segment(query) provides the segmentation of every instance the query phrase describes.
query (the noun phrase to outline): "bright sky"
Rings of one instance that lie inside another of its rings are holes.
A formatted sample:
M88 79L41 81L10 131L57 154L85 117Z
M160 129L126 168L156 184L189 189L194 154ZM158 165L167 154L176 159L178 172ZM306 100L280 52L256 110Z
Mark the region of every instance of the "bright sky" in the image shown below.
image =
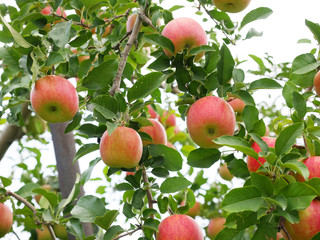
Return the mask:
M308 0L304 1L292 0L252 0L248 8L242 12L237 14L230 14L231 19L236 22L241 20L245 14L258 7L270 7L274 12L269 18L252 23L245 27L242 31L243 36L252 27L259 31L263 31L263 37L256 38L243 42L238 42L231 50L234 57L238 56L240 60L248 60L248 54L253 54L262 57L265 52L274 57L274 61L277 63L288 61L292 61L297 55L308 52L313 48L318 47L311 33L305 25L305 19L318 23L320 23L319 9L320 5L319 0ZM18 145L14 144L7 153L5 158L0 163L0 176L7 176L11 171L11 166L16 162L18 157L17 153ZM174 12L174 17L188 16L198 20L201 22L202 16L193 15L194 10L188 8ZM181 5L192 4L184 0L165 0L163 4L164 8L170 8L172 4ZM96 188L95 183L86 185L86 193L94 193ZM298 39L306 38L312 40L312 44L298 44ZM54 156L51 144L47 154L53 158L48 160L47 164L52 164ZM84 159L80 159L81 169L86 169L89 163ZM103 165L96 166L97 175L101 177L101 171ZM203 25L205 29L209 29L214 22L210 21ZM14 1L0 0L0 3L13 5ZM14 234L8 234L6 240L15 239ZM202 225L206 227L207 221L198 219ZM216 177L216 169L213 168L210 174ZM247 63L252 64L251 69L257 65L252 60ZM136 239L139 237L129 237L124 239ZM49 132L45 138L50 139ZM17 172L15 177L21 176ZM91 160L96 157L86 159Z

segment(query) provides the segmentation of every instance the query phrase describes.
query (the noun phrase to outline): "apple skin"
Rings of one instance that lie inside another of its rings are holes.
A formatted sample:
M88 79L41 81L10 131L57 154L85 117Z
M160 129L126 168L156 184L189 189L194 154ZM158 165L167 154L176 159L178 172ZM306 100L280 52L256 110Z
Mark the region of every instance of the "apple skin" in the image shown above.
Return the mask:
M47 6L41 10L41 13L44 15L50 15L52 13L52 9L51 6ZM67 17L67 15L64 10L60 7L58 7L56 13L56 14L60 16L62 15L63 17Z
M193 218L195 218L195 217L200 215L201 213L201 203L200 203L196 201L193 207L189 208L188 212L185 214ZM181 203L181 206L185 206L185 201L184 199Z
M42 226L42 229L38 229L38 228L36 229L37 237L38 240L52 240L52 238L48 229L47 226Z
M9 232L10 232L13 222L13 215L9 207L2 203L0 203L0 238L1 238L7 234Z
M178 215L172 215L166 218L159 224L158 229L159 230L156 236L156 240L169 240L167 239L176 240L180 239L187 240L203 240L204 238L203 234L200 227L199 226L195 220L189 216L180 214L182 215L176 214Z
M57 237L62 240L68 240L68 234L65 226L61 225L54 225L53 228L54 232L56 236Z
M37 116L30 116L27 123L26 127L28 134L32 135L33 136L37 136L42 134L46 131L47 127L47 126L46 122L42 120L42 119Z
M187 128L190 135L193 141L202 148L219 148L220 146L211 141L214 139L221 136L226 135L233 135L235 128L236 124L236 120L234 112L230 105L227 102L220 98L215 96L208 96L200 99L193 103L190 108L187 114Z
M151 118L157 119L159 116L160 115L156 113L153 108L149 105L147 106L148 108L148 112Z
M308 157L308 158L302 161L307 167L309 171L309 179L317 177L320 177L320 156L311 156L313 157ZM302 182L306 181L302 175L298 174L293 174L295 177L297 181Z
M243 11L249 5L250 1L251 0L212 0L213 3L219 10L231 13L237 13Z
M210 239L214 239L217 234L225 227L224 225L226 221L226 219L222 217L216 217L211 219L207 228L207 235Z
M234 112L240 114L242 113L244 108L246 104L240 99L236 98L229 98L227 101L231 106L233 108Z
M203 45L207 45L207 37L206 33L200 24L194 20L190 18L185 17L181 17L173 20L168 23L164 28L162 32L162 35L170 39L173 43L175 47L175 52L173 53L165 49L164 50L165 54L169 57L171 57L186 48L191 49ZM203 57L204 53L203 52L196 55L194 60L197 61Z
M320 97L320 71L318 71L315 76L314 79L314 83L313 83L317 96Z
M126 31L128 32L132 31L133 27L138 16L138 14L134 13L135 14L131 14L128 18L126 24Z
M75 87L66 79L58 76L52 75L48 75L37 80L31 92L30 98L32 106L37 115L44 120L50 123L66 122L70 120L74 117L78 110L79 105L79 101L77 91Z
M166 111L164 111L162 116L159 116L158 119L165 127L166 128L174 126L176 126L176 117L174 113Z
M152 141L144 140L143 141L143 146L146 146L150 144L159 144L166 145L167 143L167 137L165 129L161 123L156 119L149 118L148 120L152 123L152 126L145 126L139 129L139 132L143 132L148 134L152 139Z
M262 164L263 165L266 161L264 158L260 157L259 156L258 161L252 157L250 156L248 156L247 159L248 170L251 172L256 172ZM268 146L274 148L275 146L276 139L271 137L262 137L261 139L266 142ZM261 150L261 149L257 143L255 141L251 146L255 151L255 152L259 153Z
M316 199L314 199L311 203L309 207L304 210L300 211L299 212L300 222L295 224L292 224L286 220L285 222L285 226L288 232L292 239L293 240L308 240L312 239L313 236L320 231L320 201ZM286 237L285 233L283 236L284 236L286 240Z
M115 129L109 137L108 131L105 131L101 139L100 146L100 151L101 157L105 164L111 167L130 168L137 166L142 156L143 149L141 137L134 129L120 126Z
M224 164L220 166L218 170L218 172L221 178L227 181L231 181L232 180L234 176L231 174L227 166L227 164Z
M176 148L172 143L168 141L166 145L167 146L176 150Z

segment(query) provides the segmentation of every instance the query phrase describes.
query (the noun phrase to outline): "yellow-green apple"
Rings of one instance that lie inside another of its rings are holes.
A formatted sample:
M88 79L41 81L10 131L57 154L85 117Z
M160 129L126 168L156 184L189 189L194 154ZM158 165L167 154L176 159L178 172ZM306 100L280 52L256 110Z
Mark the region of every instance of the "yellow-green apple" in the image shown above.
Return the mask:
M245 106L246 105L242 100L237 98L231 97L232 98L228 98L227 101L230 104L233 109L235 113L240 114L242 113Z
M223 163L225 164L223 164L219 167L218 172L221 177L222 178L227 181L231 181L232 180L234 176L231 174L227 166L227 164Z
M109 135L108 131L105 131L101 139L100 146L100 151L101 157L105 164L111 167L130 168L137 166L142 156L143 148L142 141L140 136L134 129L127 127L119 126Z
M152 125L150 126L145 126L139 129L139 132L143 132L149 135L152 139L152 141L147 140L143 140L143 145L146 146L150 144L159 144L166 145L167 143L167 137L165 129L161 123L156 119L149 118L148 120L150 121Z
M42 186L40 187L49 191L52 189L50 185L48 184L46 184ZM39 204L40 200L42 196L43 195L39 194L35 196L35 199L38 204Z
M164 50L165 54L169 57L175 56L176 53L180 52L186 48L189 50L195 47L207 44L207 37L206 33L200 24L194 20L190 18L186 17L183 17L172 20L163 28L162 35L170 39L174 45L176 51L173 53L165 49ZM203 57L204 52L197 54L194 60L197 61Z
M313 83L317 96L320 97L320 71L318 71L315 76L314 79L314 83Z
M176 117L174 113L166 111L164 111L162 115L158 117L159 121L162 123L165 128L172 127L172 126L176 126Z
M37 136L42 134L46 131L47 127L47 126L46 122L37 116L36 115L34 116L30 116L28 119L27 126L26 124L27 134L34 136Z
M213 3L219 10L232 13L237 13L242 11L249 5L250 1L251 0L212 0Z
M257 158L259 159L257 160L250 156L247 157L247 162L248 170L251 172L256 172L259 168L261 166L266 162L265 158L261 157ZM271 137L263 137L261 138L269 147L274 148L275 146L276 139ZM255 152L259 153L261 150L260 146L255 142L253 142L251 146L255 151Z
M37 236L37 240L52 240L52 238L47 226L43 225L41 229L36 228L38 229L36 229Z
M54 232L56 236L57 237L62 240L68 240L68 234L65 226L61 225L54 225L53 228Z
M187 215L194 218L195 217L200 215L201 213L201 203L200 203L196 201L193 207L189 208L188 212L185 214ZM185 206L185 201L184 199L181 203L181 206Z
M31 92L30 98L32 106L37 115L44 120L50 123L65 122L70 120L74 117L78 110L79 105L79 101L77 91L75 87L66 79L55 75L48 75L37 80Z
M194 219L189 216L180 214L176 214L178 215L172 215L162 220L158 227L158 232L156 236L156 240L170 240L168 239L176 240L180 239L187 240L203 240L204 238L203 234L200 227Z
M225 135L233 135L235 129L236 123L235 115L233 109L227 102L220 98L215 96L207 96L198 100L192 104L187 114L187 128L191 138L198 145L203 148L219 148L220 146L212 141L218 137Z
M310 206L305 209L306 210L299 211L299 216L300 220L299 223L292 224L286 220L285 222L285 226L292 240L308 240L312 239L313 236L320 231L320 201L316 199L315 199L311 202ZM287 239L285 234L282 235Z
M215 237L225 226L226 219L222 217L216 217L211 219L208 226L207 227L207 235L210 239L214 239Z
M13 222L13 215L9 207L2 203L0 203L0 238L1 238L7 234L9 232L10 232Z
M307 167L309 171L309 179L317 177L320 177L320 156L312 156L307 158L302 161ZM293 174L297 180L297 181L302 182L303 182L306 180L302 175L298 174Z
M157 114L153 108L149 105L147 106L148 108L148 112L151 118L157 119L159 115Z

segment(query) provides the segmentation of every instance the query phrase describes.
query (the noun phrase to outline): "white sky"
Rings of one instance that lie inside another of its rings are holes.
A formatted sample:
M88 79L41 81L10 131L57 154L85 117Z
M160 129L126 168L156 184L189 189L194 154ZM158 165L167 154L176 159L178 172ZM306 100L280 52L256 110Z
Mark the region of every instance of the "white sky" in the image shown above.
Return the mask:
M265 52L274 57L275 63L288 61L292 61L297 55L308 52L313 48L317 47L316 43L311 33L304 23L305 19L318 23L320 23L320 19L319 10L320 4L319 0L307 0L303 1L293 0L252 0L247 9L240 13L236 14L230 14L232 21L240 21L246 13L254 9L262 6L271 8L274 12L269 18L249 24L241 31L244 36L252 26L258 31L263 31L263 36L243 42L238 42L236 46L232 47L231 51L234 57L238 56L240 60L248 60L248 54L253 54L262 57ZM18 145L14 144L9 150L4 158L0 163L0 175L8 177L11 170L11 166L17 162L19 156L17 153ZM191 17L200 21L202 17L197 16L193 14L194 10L187 8L173 13L174 17L187 16ZM191 4L185 0L176 0L172 1L166 0L163 5L166 9L173 5L171 4L180 5ZM54 164L54 152L50 144L46 156L52 156L45 160L47 165ZM82 171L87 168L89 162L96 157L92 155L92 157L87 157L79 160ZM211 176L214 180L217 176L216 171L217 163L206 173L206 177ZM86 192L93 194L96 188L96 182L86 184ZM312 44L297 44L297 41L302 38L307 38L312 40ZM95 168L95 176L101 176L103 163ZM209 221L198 219L201 225L206 226ZM16 239L13 234L9 234L3 239ZM13 4L14 1L0 0L0 3ZM257 66L252 60L247 63L251 64L250 69ZM209 21L208 25L204 25L205 30L210 28L209 24L215 24ZM138 239L137 235L122 239ZM18 170L14 175L17 179L21 174ZM45 136L49 141L51 135L47 132ZM21 235L21 239L25 239L25 236ZM113 209L117 209L117 206L115 205ZM238 185L234 181L233 184ZM123 209L119 209L121 213ZM18 188L21 186L15 186Z

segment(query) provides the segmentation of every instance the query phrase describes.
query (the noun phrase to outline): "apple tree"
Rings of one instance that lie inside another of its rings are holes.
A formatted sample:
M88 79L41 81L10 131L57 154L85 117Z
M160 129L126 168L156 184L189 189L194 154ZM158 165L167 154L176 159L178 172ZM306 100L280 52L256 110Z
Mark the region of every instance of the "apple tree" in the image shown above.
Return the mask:
M271 56L248 55L258 66L258 71L245 66L246 59L237 59L236 54L237 42L258 39L262 35L253 29L244 32L244 27L259 19L266 19L273 11L265 6L249 10L250 1L199 0L185 0L186 5L193 2L193 16L174 18L174 11L184 9L183 4L166 7L165 0L52 0L48 1L16 0L14 5L0 4L1 31L0 35L1 83L1 118L0 153L1 167L6 164L5 154L13 142L18 142L16 153L20 159L15 161L10 172L0 171L0 237L12 231L19 240L20 233L32 239L141 239L241 239L320 239L320 179L320 135L319 106L320 78L317 46L320 42L320 25L306 19L305 24L314 36L314 50L295 57L292 62L275 64ZM272 94L265 102L257 98L260 92L279 91L280 105ZM53 143L56 164L48 166L44 164L49 154L46 150ZM234 13L248 11L238 23L233 20ZM221 178L211 178L218 167ZM80 170L81 162L86 162L88 168Z

